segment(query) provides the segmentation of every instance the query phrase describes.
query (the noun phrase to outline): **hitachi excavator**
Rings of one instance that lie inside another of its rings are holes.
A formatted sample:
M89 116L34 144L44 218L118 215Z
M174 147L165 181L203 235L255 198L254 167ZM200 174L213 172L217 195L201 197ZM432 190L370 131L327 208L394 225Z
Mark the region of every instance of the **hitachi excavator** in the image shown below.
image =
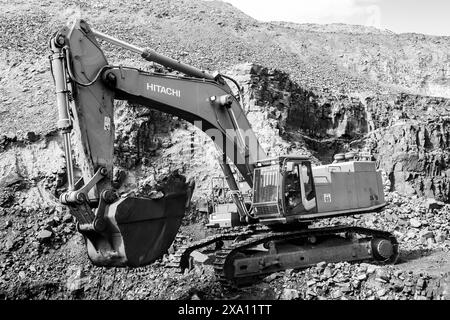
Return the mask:
M77 219L77 229L85 237L88 256L95 265L136 267L150 264L164 255L174 240L194 186L179 179L169 180L161 190L164 196L157 199L131 196L119 197L113 183L114 100L123 100L174 115L195 125L212 138L221 154L220 164L242 222L251 222L257 227L215 235L179 248L174 263L182 269L188 268L192 251L215 246L214 265L219 281L236 284L244 283L280 270L305 267L323 261L333 262L366 260L393 263L398 257L398 243L389 232L345 225L320 228L312 228L310 223L318 219L380 211L385 205L381 175L373 161L352 157L327 165L312 167L309 158L303 155L280 155L269 159L261 147L242 109L239 85L236 81L222 74L213 75L160 54L151 49L145 49L120 40L91 28L85 20L77 20L70 25L62 28L50 38L52 76L55 82L58 113L58 127L63 137L67 171L68 188L59 199ZM136 53L144 59L176 71L172 73L143 71L132 67L109 65L101 48L100 40ZM230 167L231 162L252 190L252 203L246 203ZM79 144L77 162L83 176L75 182L71 140ZM238 94L234 93L227 81L236 86ZM72 128L75 134L71 139Z

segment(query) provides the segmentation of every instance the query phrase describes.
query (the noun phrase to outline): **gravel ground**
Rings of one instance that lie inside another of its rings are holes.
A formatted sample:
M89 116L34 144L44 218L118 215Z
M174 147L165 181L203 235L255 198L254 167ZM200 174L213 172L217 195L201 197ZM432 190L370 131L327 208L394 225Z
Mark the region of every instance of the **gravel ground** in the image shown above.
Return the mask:
M165 265L165 258L149 266L137 269L119 268L101 268L93 266L85 256L82 236L75 232L72 218L57 210L43 213L33 212L27 213L17 210L11 216L12 209L2 210L0 220L1 232L5 236L2 245L0 271L0 297L6 299L298 299L450 299L448 288L450 284L450 259L448 234L450 209L449 205L442 206L428 203L422 199L406 198L394 193L388 195L389 207L382 213L362 215L358 217L335 218L321 222L317 225L330 225L338 223L345 223L392 231L398 238L400 245L400 258L397 264L386 266L364 263L320 263L313 267L301 270L288 270L272 274L251 286L239 288L226 288L216 281L211 265L196 265L193 270L181 274ZM204 227L204 221L183 226L175 243L188 243L202 238L214 232ZM39 229L32 224L24 225L19 215L49 216L38 223ZM438 206L432 213L426 213L430 206Z

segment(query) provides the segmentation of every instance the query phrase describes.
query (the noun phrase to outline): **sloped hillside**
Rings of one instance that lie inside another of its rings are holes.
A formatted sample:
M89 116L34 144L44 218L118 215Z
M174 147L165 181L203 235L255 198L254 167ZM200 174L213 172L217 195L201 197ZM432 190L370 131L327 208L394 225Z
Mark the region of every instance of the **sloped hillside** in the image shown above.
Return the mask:
M43 1L26 1L6 1L0 14L0 69L1 99L0 110L1 134L24 135L29 131L45 133L55 128L53 119L55 115L47 49L49 36L70 18L84 17L97 29L141 46L148 46L162 53L198 67L210 70L220 70L242 62L252 62L289 73L298 84L305 88L320 92L325 89L342 94L404 90L422 94L448 96L450 65L450 37L435 37L413 34L387 34L383 32L358 32L358 28L323 28L283 23L261 23L247 16L227 3L212 1L159 0L155 1ZM133 64L138 66L142 63L136 55L105 46L111 63Z

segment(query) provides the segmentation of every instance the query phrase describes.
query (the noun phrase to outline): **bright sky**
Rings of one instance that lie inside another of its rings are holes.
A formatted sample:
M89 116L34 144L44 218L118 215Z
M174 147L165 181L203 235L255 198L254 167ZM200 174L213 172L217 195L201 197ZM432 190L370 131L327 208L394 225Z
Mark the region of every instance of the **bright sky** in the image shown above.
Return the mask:
M435 35L441 35L450 36L450 0L223 0L232 4L247 14L260 21L285 21L301 23L317 23L321 24L336 23L356 24L388 29L397 33L411 32Z

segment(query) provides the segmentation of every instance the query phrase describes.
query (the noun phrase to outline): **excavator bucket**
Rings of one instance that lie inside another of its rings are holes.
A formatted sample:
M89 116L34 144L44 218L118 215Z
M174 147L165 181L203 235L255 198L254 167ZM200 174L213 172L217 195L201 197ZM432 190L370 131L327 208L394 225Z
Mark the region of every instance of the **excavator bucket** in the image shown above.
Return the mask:
M125 199L116 206L116 211L115 216L123 241L124 247L128 260L128 264L132 266L137 266L152 262L160 257L165 253L171 245L179 229L185 211L186 195L180 194L169 198L167 197L160 200L155 200L139 198L131 198ZM143 246L144 250L138 247L143 243L151 244L151 246Z
M84 232L89 257L94 264L100 266L122 266L137 267L149 264L162 257L169 249L181 225L182 219L190 201L194 186L194 182L179 184L170 179L166 182L164 196L158 199L152 199L140 197L126 197L118 200L106 207L105 214L106 228L103 233L93 232ZM168 192L168 188L174 189Z

